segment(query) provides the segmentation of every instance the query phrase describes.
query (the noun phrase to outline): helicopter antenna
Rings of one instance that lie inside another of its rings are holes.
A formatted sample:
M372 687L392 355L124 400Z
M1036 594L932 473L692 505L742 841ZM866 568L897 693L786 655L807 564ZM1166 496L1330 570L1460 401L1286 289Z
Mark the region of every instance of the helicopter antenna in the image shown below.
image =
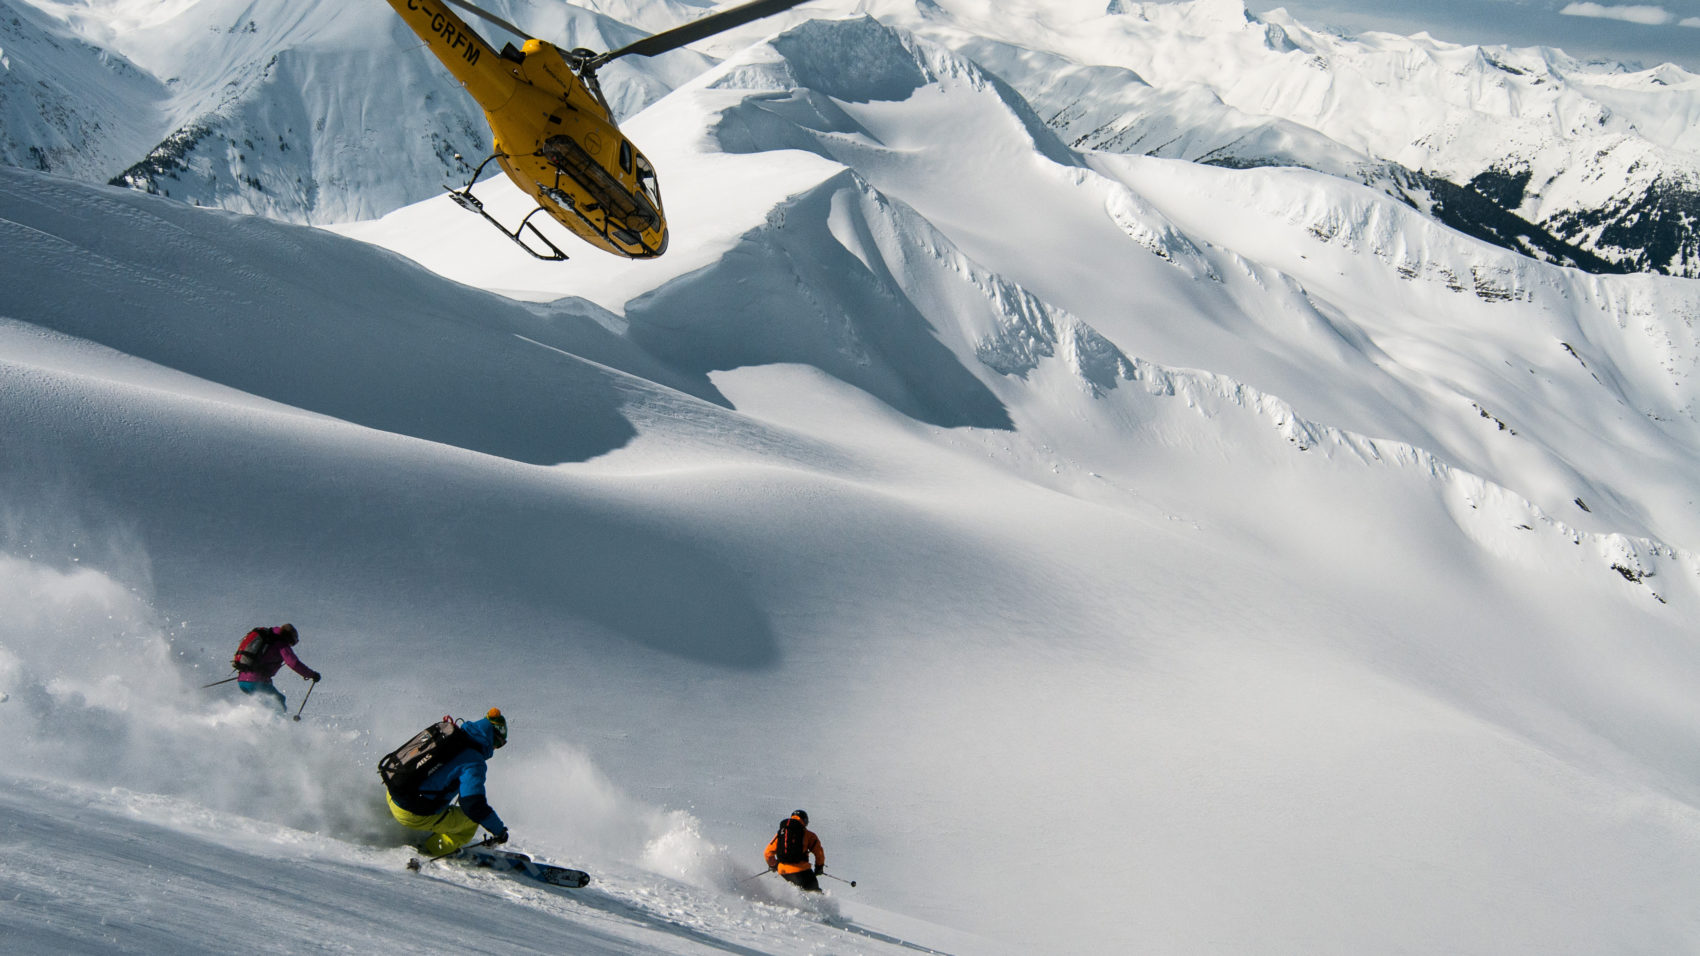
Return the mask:
M645 38L614 51L597 55L585 63L585 68L591 71L617 58L629 55L652 57L758 19L773 15L798 5L805 0L754 0L739 6L706 16L666 31Z
M496 16L466 0L442 0L447 4L457 7L500 27L524 40L531 39L531 35L520 29L507 21Z

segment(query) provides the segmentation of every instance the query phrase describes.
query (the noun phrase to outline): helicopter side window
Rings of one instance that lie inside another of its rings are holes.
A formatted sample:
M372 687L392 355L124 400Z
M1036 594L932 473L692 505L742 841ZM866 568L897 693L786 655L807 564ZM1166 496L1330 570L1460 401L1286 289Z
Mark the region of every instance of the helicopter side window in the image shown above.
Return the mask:
M619 162L622 170L628 174L633 171L633 150L629 142L623 139L620 144L619 157Z

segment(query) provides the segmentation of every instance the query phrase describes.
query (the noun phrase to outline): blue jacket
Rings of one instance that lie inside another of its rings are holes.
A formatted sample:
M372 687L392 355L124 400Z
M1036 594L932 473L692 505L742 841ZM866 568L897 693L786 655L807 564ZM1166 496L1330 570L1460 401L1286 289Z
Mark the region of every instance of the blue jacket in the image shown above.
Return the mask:
M458 799L461 809L472 819L494 834L507 829L487 800L485 790L487 762L494 752L494 731L487 719L464 722L460 728L473 743L424 779L414 791L403 793L391 792L391 797L397 806L412 813L428 815L446 810Z

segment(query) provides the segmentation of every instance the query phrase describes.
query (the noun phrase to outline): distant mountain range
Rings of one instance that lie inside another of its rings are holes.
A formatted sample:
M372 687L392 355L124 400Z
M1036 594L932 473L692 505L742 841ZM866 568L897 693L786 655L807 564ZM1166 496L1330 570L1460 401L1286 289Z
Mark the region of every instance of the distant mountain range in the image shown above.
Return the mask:
M1280 11L1252 17L1240 0L1146 3L1111 0L1104 15L1058 29L1028 29L1040 12L1005 3L990 15L954 12L930 0L812 3L787 17L834 17L861 11L964 53L1022 93L1045 122L1076 148L1168 157L1228 167L1300 166L1370 184L1464 232L1533 257L1594 272L1700 276L1700 77L1670 65L1640 72L1574 60L1557 50L1452 45L1421 36L1339 36L1308 28ZM477 109L381 3L299 3L275 10L227 0L72 8L28 0L0 0L0 161L92 181L110 181L189 202L298 222L329 223L374 217L460 182L490 146ZM585 7L490 0L490 10L565 47L611 48L709 7L607 0ZM620 114L632 115L715 62L685 50L652 61L618 61L604 82Z

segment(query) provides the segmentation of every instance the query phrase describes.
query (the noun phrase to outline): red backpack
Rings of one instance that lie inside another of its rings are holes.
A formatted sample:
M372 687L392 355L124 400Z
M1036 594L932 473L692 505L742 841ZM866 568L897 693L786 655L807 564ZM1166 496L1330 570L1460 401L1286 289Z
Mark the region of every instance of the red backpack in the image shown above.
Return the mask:
M274 642L282 640L280 636L273 633L271 627L259 627L250 631L242 640L232 659L232 666L239 672L254 672L260 670L261 662L267 651Z

